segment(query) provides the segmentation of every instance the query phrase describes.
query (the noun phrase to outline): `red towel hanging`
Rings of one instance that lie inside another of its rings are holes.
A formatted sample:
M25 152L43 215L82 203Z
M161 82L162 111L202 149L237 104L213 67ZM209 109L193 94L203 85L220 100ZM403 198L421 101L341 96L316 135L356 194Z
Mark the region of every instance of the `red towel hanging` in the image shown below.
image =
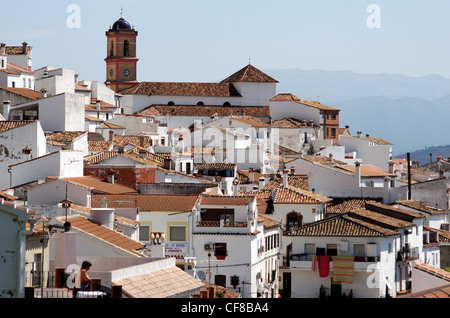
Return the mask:
M326 277L329 275L330 267L330 256L323 255L319 255L318 258L319 277Z

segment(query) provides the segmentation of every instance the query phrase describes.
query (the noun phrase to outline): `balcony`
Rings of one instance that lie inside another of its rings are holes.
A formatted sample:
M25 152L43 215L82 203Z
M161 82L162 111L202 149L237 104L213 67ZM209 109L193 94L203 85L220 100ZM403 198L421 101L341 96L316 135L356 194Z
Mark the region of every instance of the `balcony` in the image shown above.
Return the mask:
M250 232L251 224L247 222L230 221L226 220L222 220L218 221L197 221L193 229L193 233L197 232L216 233L246 233Z
M307 270L311 270L313 258L314 254L310 253L305 253L301 254L294 254L289 257L283 255L283 266L288 267L291 269ZM354 270L362 271L366 271L369 265L373 264L380 261L380 256L355 256ZM333 263L331 259L330 264L330 270L332 270L332 265ZM345 255L348 256L353 256L351 255Z

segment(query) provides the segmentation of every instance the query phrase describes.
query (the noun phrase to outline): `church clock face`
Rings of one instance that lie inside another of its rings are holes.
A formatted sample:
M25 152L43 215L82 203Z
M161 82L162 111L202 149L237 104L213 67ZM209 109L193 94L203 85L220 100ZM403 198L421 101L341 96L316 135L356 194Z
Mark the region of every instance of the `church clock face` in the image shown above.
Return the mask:
M130 71L127 69L124 70L124 75L127 76L131 75L130 74Z

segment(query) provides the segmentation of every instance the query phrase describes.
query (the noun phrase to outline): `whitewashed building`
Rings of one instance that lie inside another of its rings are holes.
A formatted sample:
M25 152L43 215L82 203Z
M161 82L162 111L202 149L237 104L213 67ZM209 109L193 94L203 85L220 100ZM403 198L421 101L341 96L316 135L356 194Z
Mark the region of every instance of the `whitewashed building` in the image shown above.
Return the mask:
M235 290L239 291L244 298L271 297L278 297L278 256L280 243L279 222L266 215L258 215L256 197L214 196L208 196L204 195L198 203L193 219L192 242L193 254L197 262L197 278Z

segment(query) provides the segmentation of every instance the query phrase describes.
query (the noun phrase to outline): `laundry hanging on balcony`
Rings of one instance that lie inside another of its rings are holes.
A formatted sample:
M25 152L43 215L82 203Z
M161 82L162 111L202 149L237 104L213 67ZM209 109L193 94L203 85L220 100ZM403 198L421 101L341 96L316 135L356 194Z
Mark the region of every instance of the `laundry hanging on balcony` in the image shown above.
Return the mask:
M333 268L333 272L332 276L333 280L333 283L346 283L353 284L354 260L353 256L332 256Z
M317 258L318 262L319 276L323 278L323 277L327 277L329 275L330 265L330 256L322 255L318 255Z
M313 255L312 260L312 266L311 270L315 272L317 269L317 255Z

